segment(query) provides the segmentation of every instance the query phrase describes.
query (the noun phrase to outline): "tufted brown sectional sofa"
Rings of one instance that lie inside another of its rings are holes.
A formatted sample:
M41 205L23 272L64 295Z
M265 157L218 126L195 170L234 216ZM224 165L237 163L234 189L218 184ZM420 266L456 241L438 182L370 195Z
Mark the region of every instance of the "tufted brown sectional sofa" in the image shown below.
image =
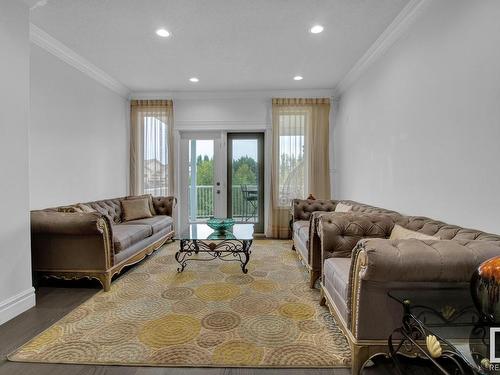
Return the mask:
M310 286L313 287L315 283L321 275L321 252L320 241L317 229L320 218L335 211L337 204L342 203L352 206L352 211L358 213L383 213L393 216L401 216L397 212L348 200L329 200L307 199L294 199L292 202L292 230L294 247L310 275Z
M64 207L57 207L31 212L31 238L33 269L38 275L65 279L92 278L99 280L105 291L109 291L112 277L122 271L124 267L138 262L157 249L174 236L174 229L172 217L172 211L176 201L174 197L153 197L152 201L155 213L154 217L123 222L120 198L84 203L97 211L88 213L64 212Z
M323 298L350 342L352 350L353 374L357 374L361 366L371 355L381 352L387 352L387 338L394 328L400 326L403 312L400 305L389 297L388 292L395 290L442 290L443 307L457 302L447 291L461 290L468 295L470 277L477 266L483 261L500 254L500 236L444 223L425 217L414 217L390 214L352 212L323 215L318 220L317 229L320 240L322 272L321 287ZM438 240L388 240L395 224L425 234L435 236Z

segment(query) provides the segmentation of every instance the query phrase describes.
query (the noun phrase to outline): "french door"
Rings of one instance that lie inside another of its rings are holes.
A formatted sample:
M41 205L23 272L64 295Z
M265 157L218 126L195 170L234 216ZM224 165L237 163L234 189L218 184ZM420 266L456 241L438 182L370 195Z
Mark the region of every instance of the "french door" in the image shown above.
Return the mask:
M205 222L211 217L233 217L236 222L253 223L257 233L263 233L263 201L263 175L264 171L263 144L263 133L230 133L224 132L182 132L180 139L180 188L179 192L180 218L181 228L190 223Z
M226 214L224 200L225 179L224 156L221 132L199 132L193 133L187 132L181 134L180 154L180 164L181 168L180 179L180 197L181 225L187 225L188 223L203 222L212 217L224 217Z
M264 233L264 133L229 133L227 136L227 208L228 216L234 218L237 222L248 223L253 223L255 232L260 233Z

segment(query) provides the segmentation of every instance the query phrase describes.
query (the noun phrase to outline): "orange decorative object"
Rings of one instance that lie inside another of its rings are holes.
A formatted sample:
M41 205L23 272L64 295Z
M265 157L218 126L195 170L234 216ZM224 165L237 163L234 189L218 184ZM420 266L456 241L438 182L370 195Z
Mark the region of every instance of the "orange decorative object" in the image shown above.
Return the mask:
M497 256L486 261L479 265L479 266L472 276L470 285L472 297L477 309L480 311L484 319L493 322L500 322L500 256Z

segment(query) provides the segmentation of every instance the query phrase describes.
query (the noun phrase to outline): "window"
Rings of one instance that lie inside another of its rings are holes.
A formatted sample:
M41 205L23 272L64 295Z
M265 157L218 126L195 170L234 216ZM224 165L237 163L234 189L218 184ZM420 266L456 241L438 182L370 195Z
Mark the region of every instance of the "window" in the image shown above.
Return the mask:
M173 194L173 164L172 143L173 102L169 100L131 100L130 163L130 193L136 195L147 193L156 196L167 196Z
M289 207L292 199L297 198L305 198L307 186L307 162L306 158L307 152L306 132L307 116L307 110L296 109L298 110L284 110L279 116L279 158L278 162L279 180L278 198L277 201L280 207Z
M151 194L154 196L166 196L168 192L168 169L169 160L168 155L168 125L156 117L145 116L143 122L143 147L144 151L143 170L143 193Z

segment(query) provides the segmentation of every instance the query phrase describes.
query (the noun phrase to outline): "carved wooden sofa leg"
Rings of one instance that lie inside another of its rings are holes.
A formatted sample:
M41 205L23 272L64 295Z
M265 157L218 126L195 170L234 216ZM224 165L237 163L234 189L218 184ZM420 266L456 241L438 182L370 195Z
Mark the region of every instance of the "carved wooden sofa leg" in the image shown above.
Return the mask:
M106 273L98 276L98 279L102 285L104 290L104 292L106 292L110 291L112 277L110 273Z
M318 279L320 276L320 271L315 270L311 270L310 273L310 278L309 285L311 289L313 289L315 288L315 284Z
M320 288L320 304L321 306L325 306L326 304L326 298L324 293L323 288Z
M370 355L370 351L368 346L363 346L355 344L353 344L352 347L352 374L354 375L358 375L365 362L369 359Z

